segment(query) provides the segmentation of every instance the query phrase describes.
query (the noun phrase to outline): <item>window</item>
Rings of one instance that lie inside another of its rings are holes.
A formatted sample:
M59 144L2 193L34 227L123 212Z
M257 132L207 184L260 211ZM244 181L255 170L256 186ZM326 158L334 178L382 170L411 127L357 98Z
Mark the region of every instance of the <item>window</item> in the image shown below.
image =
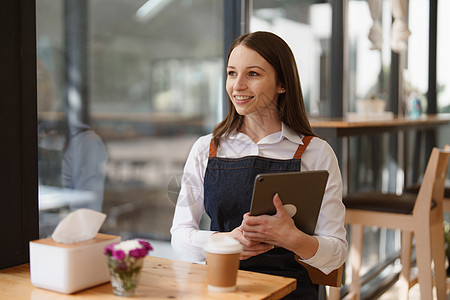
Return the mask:
M446 32L447 28L450 28L450 19L446 15L450 8L450 1L439 1L437 11L438 15L437 20L438 24L437 33L437 96L437 104L438 112L445 113L450 113L450 79L448 75L448 71L450 68L450 60L448 56L450 49L450 38ZM445 143L448 143L448 138L450 135L450 125L447 125L439 130L439 135L438 140L441 141L440 147L443 147Z
M427 103L428 82L429 64L428 56L429 34L429 1L412 0L409 5L409 22L412 34L409 39L408 54L408 64L405 78L406 90L405 89L406 96L405 100L406 110L405 110L407 114L411 114L413 101L420 100L422 111L426 113Z
M447 57L450 50L450 39L445 29L450 28L450 19L446 14L446 12L450 11L450 2L446 1L438 1L438 15L437 22L438 20L437 38L438 42L437 47L437 80L438 88L437 92L438 110L439 112L450 113L450 78L448 75L448 71L450 68L450 59Z
M369 99L372 97L388 101L389 95L390 60L391 52L390 42L391 12L391 5L390 1L382 1L380 6L376 12L372 12L373 18L367 1L349 0L348 35L348 40L349 62L348 66L349 80L348 92L349 96L349 112L357 112L356 104L359 99ZM371 42L369 35L371 31L375 33L378 29L382 40L379 45L376 38L372 38L375 42Z
M284 39L290 46L294 54L297 64L301 81L304 100L309 115L327 115L329 99L328 91L329 80L328 76L329 72L330 47L331 31L331 5L327 3L304 1L267 1L253 0L253 6L250 22L250 32L261 30L268 31L275 33Z
M223 46L223 5L222 1L192 0L173 1L117 0L93 0L81 1L37 0L38 111L39 115L39 179L40 237L48 236L62 217L79 207L86 207L105 212L108 216L101 231L120 235L124 238L138 237L169 241L171 224L176 198L177 180L192 145L199 136L209 133L222 116Z

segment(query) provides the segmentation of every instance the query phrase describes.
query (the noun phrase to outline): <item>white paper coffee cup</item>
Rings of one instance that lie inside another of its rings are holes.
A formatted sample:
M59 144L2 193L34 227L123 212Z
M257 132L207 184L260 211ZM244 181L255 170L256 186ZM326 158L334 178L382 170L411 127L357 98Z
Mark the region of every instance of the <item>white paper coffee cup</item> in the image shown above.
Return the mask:
M242 251L242 245L235 239L229 236L218 234L214 234L209 239L204 249L205 249L207 257L207 273L208 289L217 292L230 292L236 290L237 272L239 268L240 254Z

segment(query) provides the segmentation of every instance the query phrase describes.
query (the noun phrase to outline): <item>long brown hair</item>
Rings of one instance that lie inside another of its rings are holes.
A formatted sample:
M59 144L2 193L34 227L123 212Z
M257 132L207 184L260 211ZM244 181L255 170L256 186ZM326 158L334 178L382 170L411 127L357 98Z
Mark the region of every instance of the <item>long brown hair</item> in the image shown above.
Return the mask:
M239 45L243 45L255 51L274 67L278 82L282 84L286 91L279 95L277 108L279 117L281 121L298 133L305 135L311 135L316 136L312 130L307 116L302 94L300 80L294 56L290 48L285 41L275 34L268 32L259 31L242 35L233 42L229 50L227 58L227 65L232 50ZM238 114L230 98L228 96L228 103L229 109L226 117L213 129L213 138L215 146L218 147L220 143L220 138L224 135L228 135L234 130L239 129L243 122L244 116Z

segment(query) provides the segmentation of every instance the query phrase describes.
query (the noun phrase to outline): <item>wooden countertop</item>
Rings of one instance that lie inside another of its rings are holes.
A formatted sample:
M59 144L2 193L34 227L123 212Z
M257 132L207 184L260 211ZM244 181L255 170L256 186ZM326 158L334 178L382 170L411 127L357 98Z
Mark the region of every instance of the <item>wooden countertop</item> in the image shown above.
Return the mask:
M450 114L429 114L427 115L422 115L418 118L413 118L400 116L373 118L358 118L354 119L350 118L325 118L311 117L310 122L314 132L323 137L339 137L372 134L411 129L424 129L433 128L442 125L450 124Z
M239 270L236 291L229 293L217 293L208 291L206 279L206 265L178 261L148 256L145 260L137 295L132 298L139 299L243 299L249 300L256 299L280 299L296 288L296 279L281 277ZM10 299L19 300L23 299L46 300L89 299L93 300L104 299L118 300L119 298L113 294L110 282L69 295L67 295L34 287L30 282L29 264L25 264L0 271L0 299Z

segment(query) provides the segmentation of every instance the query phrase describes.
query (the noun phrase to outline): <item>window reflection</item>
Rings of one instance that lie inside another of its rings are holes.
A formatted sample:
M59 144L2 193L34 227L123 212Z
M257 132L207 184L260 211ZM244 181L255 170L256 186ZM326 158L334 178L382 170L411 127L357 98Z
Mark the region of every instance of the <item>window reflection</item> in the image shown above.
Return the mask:
M287 1L268 1L254 0L252 15L250 22L250 31L264 30L276 33L286 41L290 46L294 54L301 79L303 96L307 110L310 115L328 115L328 110L329 97L327 90L329 80L328 76L329 72L329 60L331 33L331 7L329 3L321 3L321 1Z
M121 235L124 239L135 236L168 240L175 199L168 188L170 182L182 173L184 164L191 146L199 136L210 132L221 117L223 58L223 3L219 1L198 0L160 1L160 6L147 10L151 1L139 0L38 0L36 4L37 14L38 95L39 125L39 177L40 237L51 235L56 223L69 212L80 207L87 207L105 212L108 216L101 231Z
M450 113L450 78L448 75L448 71L450 68L450 60L448 57L448 53L450 53L450 38L446 29L450 28L450 18L447 17L446 12L450 11L450 1L438 1L438 15L437 19L438 23L437 34L437 80L438 88L437 92L438 102L438 112Z
M450 52L450 38L446 30L450 27L450 18L446 17L446 12L450 11L450 1L438 1L438 15L437 20L438 22L437 35L437 106L438 112L445 113L450 113L450 78L448 75L448 71L450 68L450 60L448 56ZM441 128L438 132L439 135L438 140L447 143L450 135L450 125ZM447 220L450 220L450 215L447 215ZM450 178L450 172L447 178ZM443 147L443 143L439 146Z
M378 13L372 14L367 1L350 0L349 2L348 23L348 47L349 55L348 72L349 76L348 97L348 112L357 112L356 104L358 100L374 98L381 99L388 101L389 92L390 62L391 49L390 45L391 11L391 5L390 1L382 1ZM378 45L375 35L371 38L375 41L371 42L369 35L373 25L377 20L380 27L379 38L381 40Z
M411 0L409 4L409 23L412 33L409 39L408 50L408 62L407 69L405 73L406 97L405 110L407 114L412 115L417 100L422 112L426 112L427 102L426 95L428 91L428 71L429 66L428 62L429 40L429 1L423 1Z

